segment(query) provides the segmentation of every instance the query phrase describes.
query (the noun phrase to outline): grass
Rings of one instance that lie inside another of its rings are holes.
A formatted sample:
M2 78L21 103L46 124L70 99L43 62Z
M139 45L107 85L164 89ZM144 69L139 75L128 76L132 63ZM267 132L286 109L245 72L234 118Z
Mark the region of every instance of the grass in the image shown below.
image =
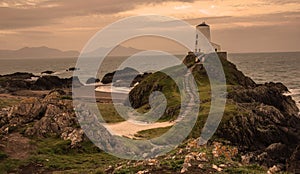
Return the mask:
M4 153L4 152L0 151L0 160L4 160L5 159L9 157Z
M171 126L168 127L158 128L145 130L137 132L135 135L135 137L137 137L143 139L150 139L158 137L163 134L167 132L171 127Z
M62 155L63 154L58 155L54 154L50 155L38 155L34 157L31 158L31 161L34 161L35 163L39 163L43 164L44 167L49 170L55 170L59 171L72 170L78 171L79 170L84 171L88 171L92 169L98 169L103 171L107 168L109 164L114 164L115 160L114 157L111 156L105 153L101 152L102 153L86 154L82 154Z
M7 158L5 159L0 160L0 173L3 174L8 173L8 171L11 171L18 168L18 167L26 162L14 159Z
M166 166L166 168L168 168L172 171L180 171L184 162L184 159L175 159L173 160L168 160L162 161L161 165Z
M72 100L72 96L68 95L64 95L60 98L63 100Z
M102 117L105 121L107 123L116 123L120 122L125 121L125 119L119 115L119 114L115 108L114 104L108 104L98 103L98 107L100 111ZM120 108L122 111L120 112L125 113L126 113L126 107L120 105L119 109Z
M247 165L245 166L234 167L226 169L225 170L224 172L228 173L243 174L255 173L256 174L265 174L267 170L262 167L257 165Z
M166 97L167 103L167 108L169 108L172 114L167 114L166 112L162 115L158 121L160 122L173 120L178 116L179 112L178 108L180 108L181 101L181 97L179 91L179 89L174 80L171 78L166 74L164 72L173 71L177 73L182 71L182 67L175 67L176 72L172 69L168 69L163 72L158 72L155 73L149 76L141 82L140 86L142 86L142 88L146 88L150 85L152 89L150 90L144 91L143 95L139 97L141 97L140 107L136 109L138 112L143 114L147 112L151 109L149 103L149 97L152 92L156 91L160 91ZM162 106L160 104L161 100L159 99L155 102L159 102L158 107ZM175 79L176 80L180 81L181 80ZM135 89L132 90L135 91ZM183 84L178 84L181 85Z
M7 158L6 154L0 151L0 173L8 173L15 170L26 166L29 164L38 164L43 166L43 170L48 171L56 171L53 173L104 173L104 171L109 165L113 165L122 161L118 158L108 154L102 151L91 142L87 141L83 142L80 147L74 148L70 148L70 141L66 141L56 137L51 138L41 139L35 139L31 140L31 143L36 146L36 149L28 159L22 160L16 160Z
M70 148L70 141L61 140L61 139L52 137L54 138L49 138L41 140L35 140L31 142L37 146L37 150L29 159L30 162L35 163L42 164L45 169L52 170L60 171L64 171L63 173L75 173L80 171L83 173L90 173L91 171L100 173L104 171L109 165L112 165L121 160L102 151L91 142L89 141L83 142L80 147L74 148Z

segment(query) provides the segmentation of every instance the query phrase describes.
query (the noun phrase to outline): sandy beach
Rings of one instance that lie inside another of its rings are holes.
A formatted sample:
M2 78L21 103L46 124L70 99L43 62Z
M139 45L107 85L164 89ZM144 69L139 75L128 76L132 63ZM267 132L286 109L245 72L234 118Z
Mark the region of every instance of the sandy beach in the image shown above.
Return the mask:
M159 122L148 124L139 123L129 120L126 121L118 123L108 124L103 125L111 132L109 133L120 136L124 136L130 138L137 138L134 136L137 132L150 129L167 127L172 126L176 123L174 122Z

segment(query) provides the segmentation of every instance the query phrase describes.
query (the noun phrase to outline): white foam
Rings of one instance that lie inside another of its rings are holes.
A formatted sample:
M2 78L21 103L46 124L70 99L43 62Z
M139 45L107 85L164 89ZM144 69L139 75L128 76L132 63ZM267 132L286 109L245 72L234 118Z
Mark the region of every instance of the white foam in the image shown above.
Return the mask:
M290 95L295 96L296 95L300 95L300 89L290 89L289 92L290 90Z
M100 92L115 93L121 93L128 94L131 90L133 88L121 87L116 87L109 85L102 85L98 86L95 90L95 91Z
M104 85L100 82L96 83L86 84L83 86L102 86Z
M284 95L289 96L293 97L291 98L296 102L296 106L299 108L300 111L300 89L289 89L289 92L284 93Z

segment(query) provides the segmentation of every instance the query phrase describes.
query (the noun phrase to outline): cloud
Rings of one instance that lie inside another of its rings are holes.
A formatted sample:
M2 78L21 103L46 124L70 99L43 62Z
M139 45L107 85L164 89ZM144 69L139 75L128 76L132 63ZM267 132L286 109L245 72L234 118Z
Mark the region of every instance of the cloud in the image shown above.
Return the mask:
M265 2L273 4L281 4L279 5L294 3L300 4L300 1L298 0L264 0Z
M255 27L262 26L278 26L283 25L288 23L295 24L300 24L300 12L283 12L281 13L277 13L265 14L246 16L238 17L240 16L228 16L212 17L200 18L188 19L187 21L193 25L199 24L200 22L205 21L210 24L216 28L220 30L224 29L224 27L229 28L244 27L257 26Z
M300 51L300 45L298 44L300 41L300 37L299 24L290 23L283 26L282 25L274 26L255 26L230 28L222 30L213 31L212 35L213 41L221 45L223 50L229 51L230 53L235 52L275 52L279 51L281 52L296 51Z
M85 16L95 14L99 14L108 15L126 11L131 10L135 8L139 5L151 5L166 2L165 0L133 0L129 1L125 0L90 0L86 1L78 0L23 0L24 1L19 0L0 0L0 29L14 29L31 27L47 25L55 23L59 23L59 19L67 17L80 16ZM167 0L170 1L188 2L192 2L195 0Z

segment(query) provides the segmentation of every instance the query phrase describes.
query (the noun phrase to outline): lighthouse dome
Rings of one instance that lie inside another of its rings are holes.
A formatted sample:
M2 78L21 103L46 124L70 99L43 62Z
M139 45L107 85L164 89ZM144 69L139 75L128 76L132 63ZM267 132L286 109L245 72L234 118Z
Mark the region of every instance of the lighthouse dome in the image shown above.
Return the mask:
M199 26L210 26L208 25L204 22L198 25Z

